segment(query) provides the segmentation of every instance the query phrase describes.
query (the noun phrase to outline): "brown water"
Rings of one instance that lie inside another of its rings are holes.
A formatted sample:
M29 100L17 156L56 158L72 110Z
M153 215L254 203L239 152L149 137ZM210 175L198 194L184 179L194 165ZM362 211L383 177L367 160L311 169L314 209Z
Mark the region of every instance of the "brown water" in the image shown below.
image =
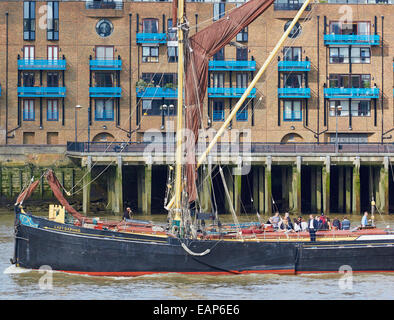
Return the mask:
M62 300L85 299L105 299L109 300L138 299L156 300L167 299L180 299L235 300L254 299L263 300L276 299L305 300L338 299L394 299L394 273L364 274L353 274L351 278L344 278L343 274L278 275L229 275L223 276L167 274L143 276L130 278L118 277L97 277L67 274L58 272L50 273L51 280L48 280L48 273L18 269L11 265L9 261L13 254L13 224L14 214L3 211L0 215L0 299L55 299ZM394 226L394 216L376 216L376 223L379 228L387 225ZM353 226L360 224L361 216L350 216ZM149 218L158 221L164 221L166 217L153 215ZM250 214L249 217L241 217L240 220L258 220ZM232 216L226 216L223 220L230 220ZM139 215L138 218L147 218Z

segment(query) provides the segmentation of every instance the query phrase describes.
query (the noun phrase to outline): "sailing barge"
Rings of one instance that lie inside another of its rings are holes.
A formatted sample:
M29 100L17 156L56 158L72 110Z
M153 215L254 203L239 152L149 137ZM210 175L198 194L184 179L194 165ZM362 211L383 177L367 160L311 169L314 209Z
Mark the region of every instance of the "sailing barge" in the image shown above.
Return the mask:
M193 273L224 274L260 273L278 273L295 274L305 272L337 272L344 265L351 267L354 272L394 271L394 235L391 231L376 228L345 231L317 231L316 241L311 241L307 232L293 233L272 232L262 223L239 224L233 212L235 225L219 225L215 215L216 224L205 230L198 229L200 217L205 215L195 211L193 204L198 202L196 189L197 169L206 159L207 155L229 124L309 4L310 0L305 2L261 68L207 148L195 164L195 146L200 125L201 106L206 93L208 62L213 55L232 40L239 32L258 17L272 4L274 0L252 0L235 9L211 25L189 38L187 21L184 15L184 0L172 1L175 9L173 21L178 21L178 90L177 131L181 132L184 124L195 136L187 138L186 165L183 165L182 134L177 134L176 160L174 173L175 179L172 197L166 206L169 212L168 225L162 226L143 221L101 222L97 219L85 217L72 208L62 194L61 185L51 170L46 173L47 180L55 196L72 218L67 221L57 221L31 215L23 210L22 204L31 194L39 181L33 182L18 198L15 205L15 243L14 256L10 261L18 266L31 269L38 269L42 266L50 266L53 270L94 275L132 276L155 273Z

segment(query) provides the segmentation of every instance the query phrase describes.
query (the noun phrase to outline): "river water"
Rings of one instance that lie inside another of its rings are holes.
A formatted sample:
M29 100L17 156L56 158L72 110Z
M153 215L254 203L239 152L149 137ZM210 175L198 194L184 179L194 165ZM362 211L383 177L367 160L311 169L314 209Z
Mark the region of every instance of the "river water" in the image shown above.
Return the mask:
M0 300L15 299L44 300L48 299L67 300L83 299L108 300L142 299L147 300L181 300L274 300L279 299L302 300L389 299L394 299L394 273L362 274L343 274L263 275L229 275L223 276L167 274L142 276L129 278L125 277L97 277L81 275L73 275L60 272L49 273L42 271L32 271L15 268L9 261L13 254L13 224L14 214L7 212L1 212L0 217ZM387 225L394 226L394 216L378 216L376 223L379 228ZM352 225L359 225L360 216L352 216ZM153 216L155 220L163 220L163 216L157 217Z

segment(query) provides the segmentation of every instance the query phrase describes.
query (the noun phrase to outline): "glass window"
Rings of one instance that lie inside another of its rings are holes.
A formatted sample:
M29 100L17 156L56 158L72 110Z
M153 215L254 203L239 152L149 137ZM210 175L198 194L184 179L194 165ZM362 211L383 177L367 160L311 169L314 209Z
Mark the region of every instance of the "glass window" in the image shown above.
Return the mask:
M297 100L285 100L284 103L284 121L301 121L302 119L302 112L301 101Z
M213 55L213 60L222 61L224 60L224 48L221 49L216 53Z
M24 46L24 59L27 60L34 60L35 58L35 47L33 46Z
M25 1L23 5L23 6L24 17L23 22L24 40L35 40L35 1Z
M47 39L50 40L59 40L59 2L55 1L48 1L47 4Z
M300 74L289 73L283 75L284 87L285 88L301 88L302 86L302 75Z
M35 119L35 115L34 100L24 100L23 103L23 120L26 121L34 121Z
M285 47L283 51L284 56L283 59L285 61L301 61L302 59L302 49L299 47Z
M215 121L224 121L225 112L224 107L224 102L221 100L214 100L213 105L213 109L212 120Z
M158 33L158 19L149 18L147 19L143 19L143 33Z
M114 100L110 99L105 100L97 99L95 101L95 120L98 121L110 121L114 120L114 106L113 101Z
M219 88L223 88L224 86L224 73L212 73L212 87Z
M167 22L167 37L168 41L177 41L177 29L175 28L173 28L173 23L172 19L168 19Z
M236 41L243 42L249 41L248 40L248 29L246 26L242 31L238 33L236 37Z
M57 60L58 58L58 54L59 50L58 46L53 46L51 45L47 47L47 54L48 60Z
M47 77L47 86L50 87L58 87L59 85L59 74L56 72L48 72Z
M225 12L225 3L223 2L219 2L221 3L214 3L213 6L213 21L215 21L223 17Z
M236 120L239 121L247 121L248 119L248 103L246 102L244 102L240 109L237 111L236 116Z
M330 59L330 63L345 63L345 64L349 63L349 49L345 47L332 47L329 49Z
M59 117L58 106L58 100L47 100L47 120L50 121L58 121Z
M31 72L24 72L23 75L23 86L26 87L34 87L35 79L35 74Z
M158 62L159 60L159 51L158 47L152 46L143 46L142 55L142 62Z
M178 47L172 46L168 46L167 48L168 58L168 62L178 62Z
M113 87L114 85L114 74L110 72L95 72L95 76L94 74L95 80L95 86L98 87Z
M337 112L337 116L349 116L349 100L330 100L330 116L336 117L335 116L335 109Z
M159 116L163 115L168 116L172 116L176 115L176 112L177 100L173 99L143 99L142 102L142 111L144 116Z
M239 61L247 61L248 59L248 48L246 47L242 48L236 48L236 60Z
M248 86L248 74L246 73L237 73L236 78L236 87L239 88L247 88Z
M352 116L370 116L370 100L362 100L358 101L356 100L352 100Z
M294 38L298 37L301 33L301 25L297 22L294 26L292 30L290 32L288 36L290 38ZM291 24L292 21L287 21L289 22L286 22L284 27L284 31L286 31Z
M114 58L114 47L112 46L96 46L95 51L96 59L99 60L113 60Z

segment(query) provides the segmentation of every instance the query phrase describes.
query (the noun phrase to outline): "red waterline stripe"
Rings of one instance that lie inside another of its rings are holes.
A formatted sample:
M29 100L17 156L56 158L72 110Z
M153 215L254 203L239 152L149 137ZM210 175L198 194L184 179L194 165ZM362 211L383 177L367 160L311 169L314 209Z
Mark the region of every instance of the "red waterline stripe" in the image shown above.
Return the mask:
M177 274L198 275L202 274L207 275L219 275L242 274L257 274L255 273L264 274L295 274L295 269L285 269L283 270L273 270L243 271L234 271L230 270L229 272L222 271L224 272L173 272L163 271L153 272L149 271L131 272L95 272L73 271L69 271L59 270L59 271L67 273L86 275L97 276L136 276L158 274Z

